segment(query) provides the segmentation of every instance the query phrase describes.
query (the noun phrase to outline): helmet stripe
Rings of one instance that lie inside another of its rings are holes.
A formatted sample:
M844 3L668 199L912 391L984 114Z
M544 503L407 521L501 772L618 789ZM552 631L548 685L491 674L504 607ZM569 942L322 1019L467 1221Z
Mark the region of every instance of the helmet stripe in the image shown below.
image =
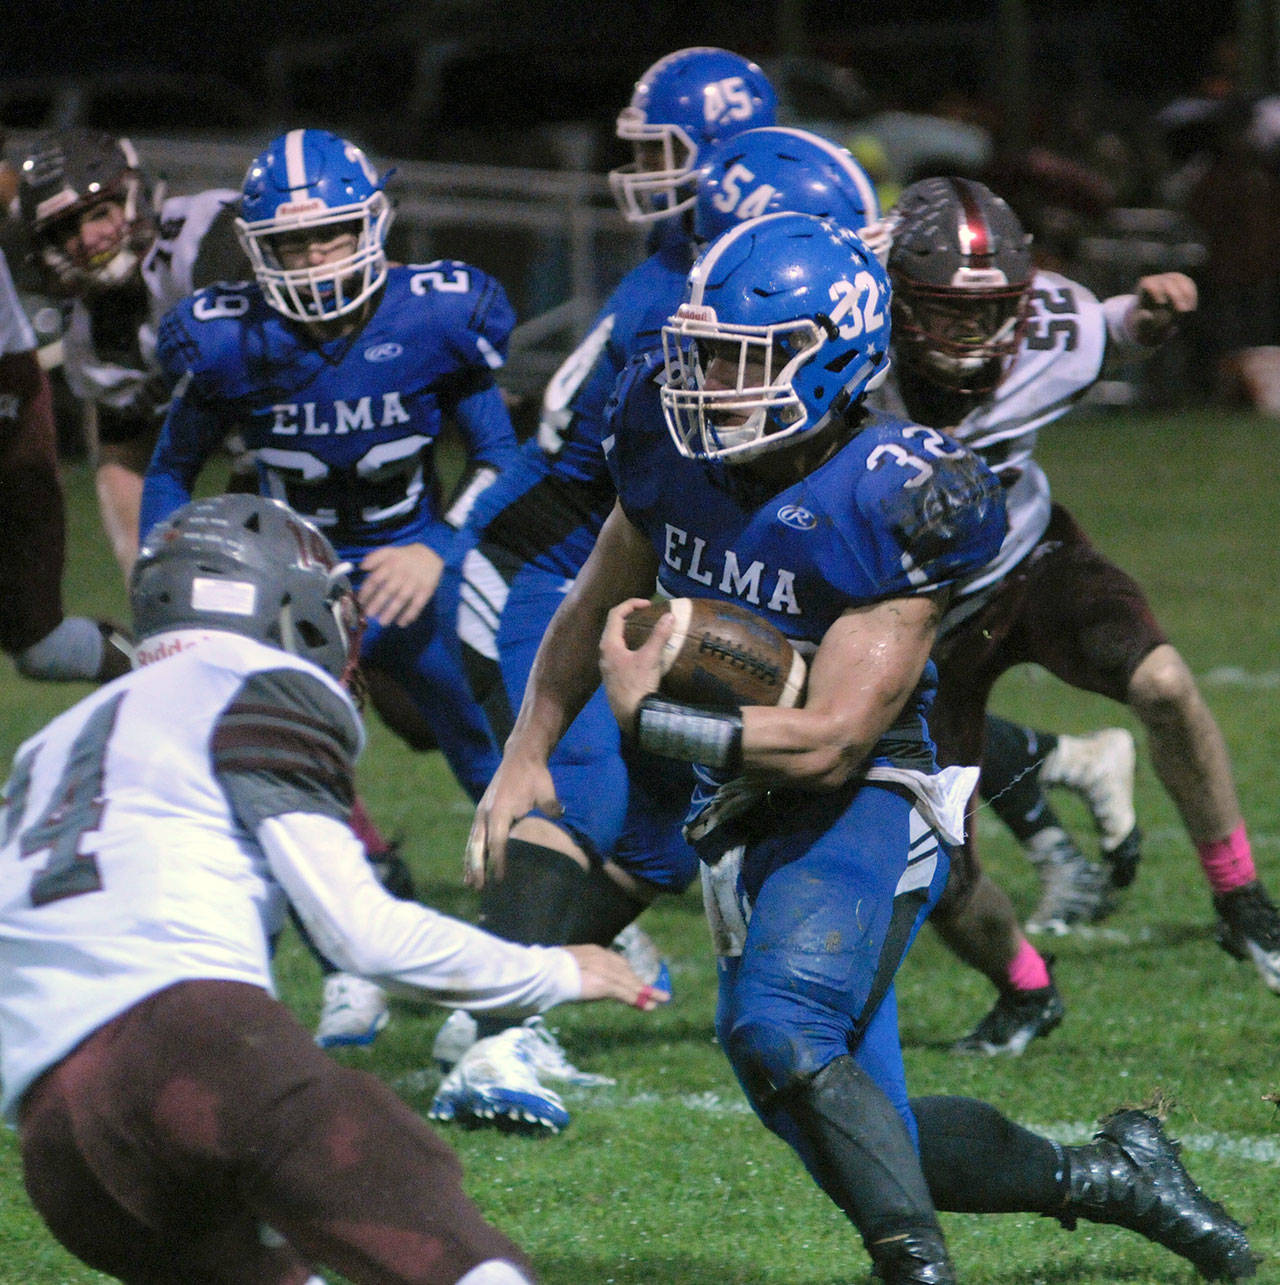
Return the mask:
M296 129L288 132L285 141L286 178L289 189L294 190L308 186L304 154L305 129Z
M987 256L992 253L990 230L978 197L969 181L956 179L953 183L963 214L963 220L958 229L959 245L963 254L974 257Z

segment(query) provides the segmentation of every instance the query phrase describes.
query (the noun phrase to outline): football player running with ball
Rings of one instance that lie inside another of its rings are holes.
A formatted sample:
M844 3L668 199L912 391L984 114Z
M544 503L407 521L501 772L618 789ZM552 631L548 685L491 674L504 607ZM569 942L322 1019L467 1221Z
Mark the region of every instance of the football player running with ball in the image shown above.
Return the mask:
M716 240L693 265L686 300L664 330L664 355L640 358L623 373L608 418L606 444L619 498L586 565L548 627L504 759L477 812L467 850L473 879L502 870L510 827L533 808L558 811L548 759L558 738L601 679L619 725L640 747L699 765L688 833L703 862L704 896L720 955L719 1039L759 1117L795 1149L815 1179L854 1223L885 1285L942 1285L955 1280L921 1161L898 1041L894 972L942 888L977 768L938 769L926 722L935 679L930 653L952 584L992 558L1006 530L999 481L974 455L937 431L866 411L862 397L888 371L889 285L876 257L856 236L810 216L782 213L745 223ZM1012 1129L998 1157L974 1147L929 1149L938 1182L954 1163L965 1198L997 1209L1002 1177L1014 1167L1047 1211L1121 1222L1155 1236L1173 1225L1185 1244L1248 1256L1242 1231L1224 1215L1212 1220L1193 1185L1154 1187L1135 1140L1147 1135L1162 1178L1172 1173L1146 1125L1119 1130L1139 1160L1113 1142L1082 1149L1076 1180L1060 1148ZM698 707L663 697L658 679L669 614L635 652L624 642L626 616L647 605L655 574L669 596L734 600L773 624L811 659L803 706ZM933 1128L974 1138L1000 1117L979 1103L948 1098L926 1112ZM1096 1179L1104 1170L1117 1178L1101 1197Z
M609 998L647 1009L660 1000L616 953L600 947L538 948L508 943L380 888L347 824L363 727L348 690L358 657L360 613L348 573L323 535L276 500L241 494L194 501L158 527L141 551L130 584L140 667L76 705L19 748L5 792L0 870L0 1069L5 1117L18 1128L27 1193L54 1235L83 1262L126 1281L318 1285L321 1264L369 1285L528 1285L534 1277L521 1251L485 1221L463 1190L454 1153L378 1079L334 1063L274 997L269 957L289 902L336 961L411 996L524 1015L563 1001Z

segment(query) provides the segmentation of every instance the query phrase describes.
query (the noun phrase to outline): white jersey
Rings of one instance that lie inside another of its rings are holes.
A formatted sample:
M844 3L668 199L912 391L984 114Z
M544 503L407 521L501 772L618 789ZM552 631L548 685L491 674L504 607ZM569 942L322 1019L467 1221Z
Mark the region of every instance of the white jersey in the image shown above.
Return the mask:
M195 267L204 239L217 217L241 196L235 189L212 189L192 195L172 197L164 201L158 216L159 235L142 260L141 277L147 296L134 316L122 314L116 324L99 322L96 332L92 305L81 298L74 301L63 346L68 386L78 398L124 413L146 416L155 411L156 333L161 317L182 299L209 282L195 280Z
M997 557L959 589L966 597L1000 580L1030 552L1046 529L1050 514L1050 490L1047 477L1032 457L1040 429L1064 415L1098 379L1107 350L1108 328L1103 306L1087 288L1052 271L1036 271L1029 294L1029 314L1020 345L998 386L955 425L938 425L976 452L1006 485L1008 530ZM888 383L883 399L886 410L910 419L895 385Z
M12 1120L26 1087L97 1028L153 993L185 979L224 979L273 989L268 958L289 898L334 964L454 1005L529 1012L579 995L581 982L573 957L561 949L517 947L412 902L395 901L379 887L345 819L363 728L346 692L312 663L232 633L184 631L142 644L153 661L92 694L24 744L16 755L0 818L0 1108Z
M35 350L36 342L34 332L19 300L3 251L0 251L0 356Z

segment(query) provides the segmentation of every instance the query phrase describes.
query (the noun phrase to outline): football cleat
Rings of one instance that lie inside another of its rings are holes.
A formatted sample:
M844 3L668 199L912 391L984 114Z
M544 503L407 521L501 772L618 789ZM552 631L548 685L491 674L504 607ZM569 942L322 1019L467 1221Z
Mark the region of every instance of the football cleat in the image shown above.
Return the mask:
M1027 849L1027 854L1039 873L1042 889L1039 903L1026 924L1027 931L1066 934L1074 925L1098 922L1107 916L1112 908L1110 872L1107 867L1087 859L1064 832L1056 826L1037 834Z
M1239 960L1252 960L1267 987L1274 992L1280 993L1280 915L1259 879L1239 888L1213 896L1213 903L1220 919L1216 928L1216 939L1221 947Z
M1107 728L1088 735L1059 735L1056 746L1044 759L1039 774L1040 785L1065 787L1080 795L1089 809L1099 836L1101 851L1112 866L1111 883L1114 888L1127 887L1135 879L1140 853L1141 833L1137 826L1133 797L1136 750L1132 735L1123 728Z
M322 1048L371 1044L390 1019L385 992L377 984L352 974L336 973L327 977L324 982L322 1011L315 1035L315 1042Z
M541 1016L532 1016L513 1029L524 1032L523 1047L530 1063L538 1075L560 1080L578 1087L598 1087L614 1085L616 1081L609 1077L580 1070L571 1063L554 1033L545 1024ZM458 1010L449 1017L437 1033L431 1055L442 1071L449 1072L478 1040L478 1023L468 1011Z
M628 963L645 984L671 994L671 982L669 966L650 937L634 922L623 929L613 940L612 947L621 953Z
M571 1120L559 1095L541 1084L533 1066L530 1031L524 1027L512 1027L498 1034L478 1040L464 1054L438 1087L428 1114L432 1120L478 1126L491 1123L499 1127L527 1133L559 1133Z
M615 1085L617 1081L610 1077L580 1070L570 1062L561 1044L541 1016L534 1016L525 1020L520 1029L523 1034L523 1043L530 1062L538 1075L556 1079L577 1087L602 1087Z
M873 1262L870 1285L956 1285L957 1278L940 1231L916 1230L870 1246Z
M952 1052L981 1053L991 1056L1001 1055L1020 1056L1032 1039L1047 1035L1060 1024L1065 1014L1065 1006L1051 978L1048 986L1027 991L1001 993L992 1009L970 1033L953 1044ZM1052 957L1046 957L1046 964L1052 965Z
M1166 1135L1159 1119L1143 1110L1119 1110L1103 1120L1092 1144L1065 1149L1068 1159L1068 1192L1064 1210L1056 1215L1065 1227L1073 1229L1077 1218L1129 1228L1190 1261L1208 1281L1234 1281L1255 1276L1257 1262L1243 1228L1219 1203L1205 1196L1180 1161L1178 1145Z

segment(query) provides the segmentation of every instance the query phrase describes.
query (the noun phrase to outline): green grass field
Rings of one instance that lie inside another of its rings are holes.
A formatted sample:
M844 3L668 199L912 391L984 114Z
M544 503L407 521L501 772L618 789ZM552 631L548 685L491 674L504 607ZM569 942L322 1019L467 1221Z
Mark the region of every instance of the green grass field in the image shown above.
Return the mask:
M752 1120L712 1036L714 970L699 901L692 893L648 911L643 924L673 960L676 999L655 1016L595 1005L559 1010L551 1020L576 1063L617 1077L617 1088L566 1092L574 1122L560 1138L535 1140L484 1131L447 1133L466 1163L468 1188L491 1217L529 1250L546 1285L840 1285L866 1278L866 1259L854 1235L785 1149ZM989 986L954 963L926 930L900 976L902 1030L912 1091L973 1094L1063 1141L1084 1141L1096 1115L1163 1090L1179 1102L1171 1121L1195 1177L1250 1227L1255 1248L1266 1256L1258 1281L1280 1281L1280 1117L1265 1096L1280 1091L1280 999L1214 945L1206 886L1173 809L1141 758L1137 801L1147 843L1138 882L1105 925L1051 942L1069 1011L1064 1025L1017 1060L961 1059L945 1048L990 1006ZM1040 453L1057 491L1102 548L1138 578L1202 684L1231 748L1258 863L1273 892L1280 893L1280 576L1276 568L1280 492L1266 464L1280 434L1274 421L1200 413L1186 416L1079 416L1050 431ZM1196 1279L1189 1265L1129 1233L1085 1224L1073 1234L1042 1217L945 1217L960 1276L968 1284L1171 1285ZM458 881L469 809L434 755L414 756L374 725L362 783L373 814L390 833L402 835L426 901L468 917L475 905ZM11 1135L0 1149L0 1285L45 1285L106 1280L72 1261L46 1234L24 1199ZM343 1054L346 1062L375 1071L424 1114L437 1081L428 1052L444 1012L401 1009L373 1049ZM123 593L96 522L89 477L79 466L68 473L73 529L67 608L123 615ZM1025 669L1008 675L995 694L997 711L1062 731L1135 724L1125 711ZM6 761L18 742L82 692L20 681L8 666L0 677L0 748ZM980 830L986 861L1025 913L1035 904L1036 881L1009 837L984 815ZM314 967L291 939L281 957L282 993L305 1023L315 1019L320 991ZM1068 796L1060 808L1084 835L1083 815Z

